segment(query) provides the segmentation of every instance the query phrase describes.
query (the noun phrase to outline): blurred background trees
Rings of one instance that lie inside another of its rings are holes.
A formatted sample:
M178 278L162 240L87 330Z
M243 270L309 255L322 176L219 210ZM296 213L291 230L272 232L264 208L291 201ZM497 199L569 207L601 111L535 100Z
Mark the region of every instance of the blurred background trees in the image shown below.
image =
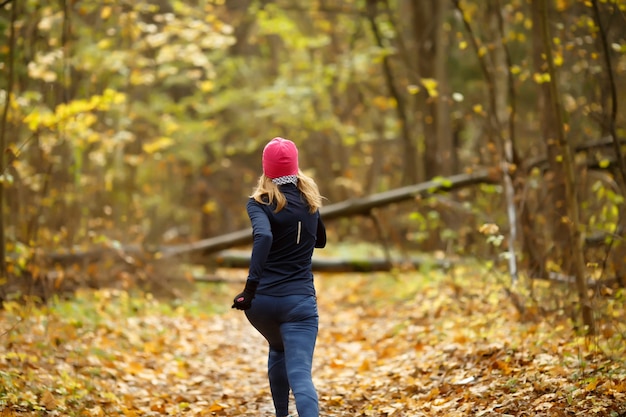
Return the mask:
M626 119L620 109L626 98L626 2L622 0L447 0L184 0L132 1L59 0L51 2L4 0L0 12L0 72L1 139L2 268L4 280L36 279L54 268L62 278L62 268L45 256L51 252L77 252L103 246L121 250L131 244L153 251L162 246L198 240L249 227L243 206L261 171L260 154L265 143L275 135L290 138L299 145L301 166L316 178L330 204L440 177L486 169L499 181L384 208L376 213L391 242L404 249L487 258L494 257L514 276L575 278L580 286L590 277L624 282L626 249L623 241L625 184L624 143ZM335 221L330 229L334 241L371 240L373 225L366 220ZM486 239L480 231L490 230L502 239ZM578 293L584 299L586 285Z

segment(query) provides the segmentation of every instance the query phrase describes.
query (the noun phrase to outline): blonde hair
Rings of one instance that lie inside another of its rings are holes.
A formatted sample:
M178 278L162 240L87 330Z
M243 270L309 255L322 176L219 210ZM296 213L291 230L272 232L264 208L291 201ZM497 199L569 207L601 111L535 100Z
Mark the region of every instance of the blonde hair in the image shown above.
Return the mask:
M270 178L263 174L259 178L256 188L251 196L254 200L262 204L270 205L276 203L276 213L283 209L287 203L286 197L280 190L278 185L273 182ZM322 198L317 185L313 179L298 169L297 178L298 178L297 185L309 207L309 213L315 213L322 205Z

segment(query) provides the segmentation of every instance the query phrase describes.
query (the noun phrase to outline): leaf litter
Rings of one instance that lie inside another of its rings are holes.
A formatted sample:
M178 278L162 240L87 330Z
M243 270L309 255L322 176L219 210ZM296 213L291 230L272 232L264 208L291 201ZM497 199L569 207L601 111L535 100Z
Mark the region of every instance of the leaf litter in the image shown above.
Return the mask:
M440 274L399 273L366 275L352 274L317 274L320 329L314 364L314 380L319 391L321 416L623 416L626 411L626 374L623 350L607 350L573 335L571 323L520 317L499 287L475 276L462 283ZM238 290L239 284L210 287L177 304L156 299L149 294L132 295L120 290L79 291L73 300L52 302L50 306L22 305L8 301L0 317L0 416L273 416L273 409L266 374L266 343L248 323L241 312L229 309L231 295Z

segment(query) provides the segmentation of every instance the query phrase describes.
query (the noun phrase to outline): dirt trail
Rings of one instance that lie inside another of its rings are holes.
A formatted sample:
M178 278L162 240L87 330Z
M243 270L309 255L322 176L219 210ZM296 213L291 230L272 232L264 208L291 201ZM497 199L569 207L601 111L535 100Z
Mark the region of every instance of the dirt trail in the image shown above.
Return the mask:
M501 291L476 281L464 286L444 278L416 284L417 274L398 277L364 275L324 276L317 277L320 329L314 365L314 377L320 398L321 415L326 417L365 416L600 416L619 417L626 413L626 371L622 362L598 353L585 353L584 344L573 342L566 323L552 323L540 320L520 320ZM154 301L136 301L124 293L104 292L82 303L90 308L82 319L73 311L80 301L67 305L67 309L26 314L24 319L17 319L18 312L8 308L0 318L0 331L4 334L0 348L0 409L5 415L36 416L273 416L273 410L266 375L267 346L263 338L248 324L243 313L224 306L222 314L209 315L185 306L167 314L158 313L162 307ZM231 296L220 294L210 302L229 303ZM238 286L223 292L235 294Z

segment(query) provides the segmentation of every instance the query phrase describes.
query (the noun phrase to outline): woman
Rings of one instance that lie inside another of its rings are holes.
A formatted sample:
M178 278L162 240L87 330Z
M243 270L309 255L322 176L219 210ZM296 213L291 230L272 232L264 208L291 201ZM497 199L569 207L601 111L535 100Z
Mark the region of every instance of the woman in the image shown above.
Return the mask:
M288 416L289 390L293 392L299 417L319 417L318 396L312 380L312 359L318 331L318 314L311 260L314 248L323 248L326 243L326 230L319 213L322 199L315 181L301 172L298 166L298 149L292 141L281 138L274 138L265 146L262 159L263 173L253 194L247 204L247 211L253 228L253 245L248 277L244 291L235 297L233 307L245 311L248 320L269 342L268 373L269 382L277 417Z

